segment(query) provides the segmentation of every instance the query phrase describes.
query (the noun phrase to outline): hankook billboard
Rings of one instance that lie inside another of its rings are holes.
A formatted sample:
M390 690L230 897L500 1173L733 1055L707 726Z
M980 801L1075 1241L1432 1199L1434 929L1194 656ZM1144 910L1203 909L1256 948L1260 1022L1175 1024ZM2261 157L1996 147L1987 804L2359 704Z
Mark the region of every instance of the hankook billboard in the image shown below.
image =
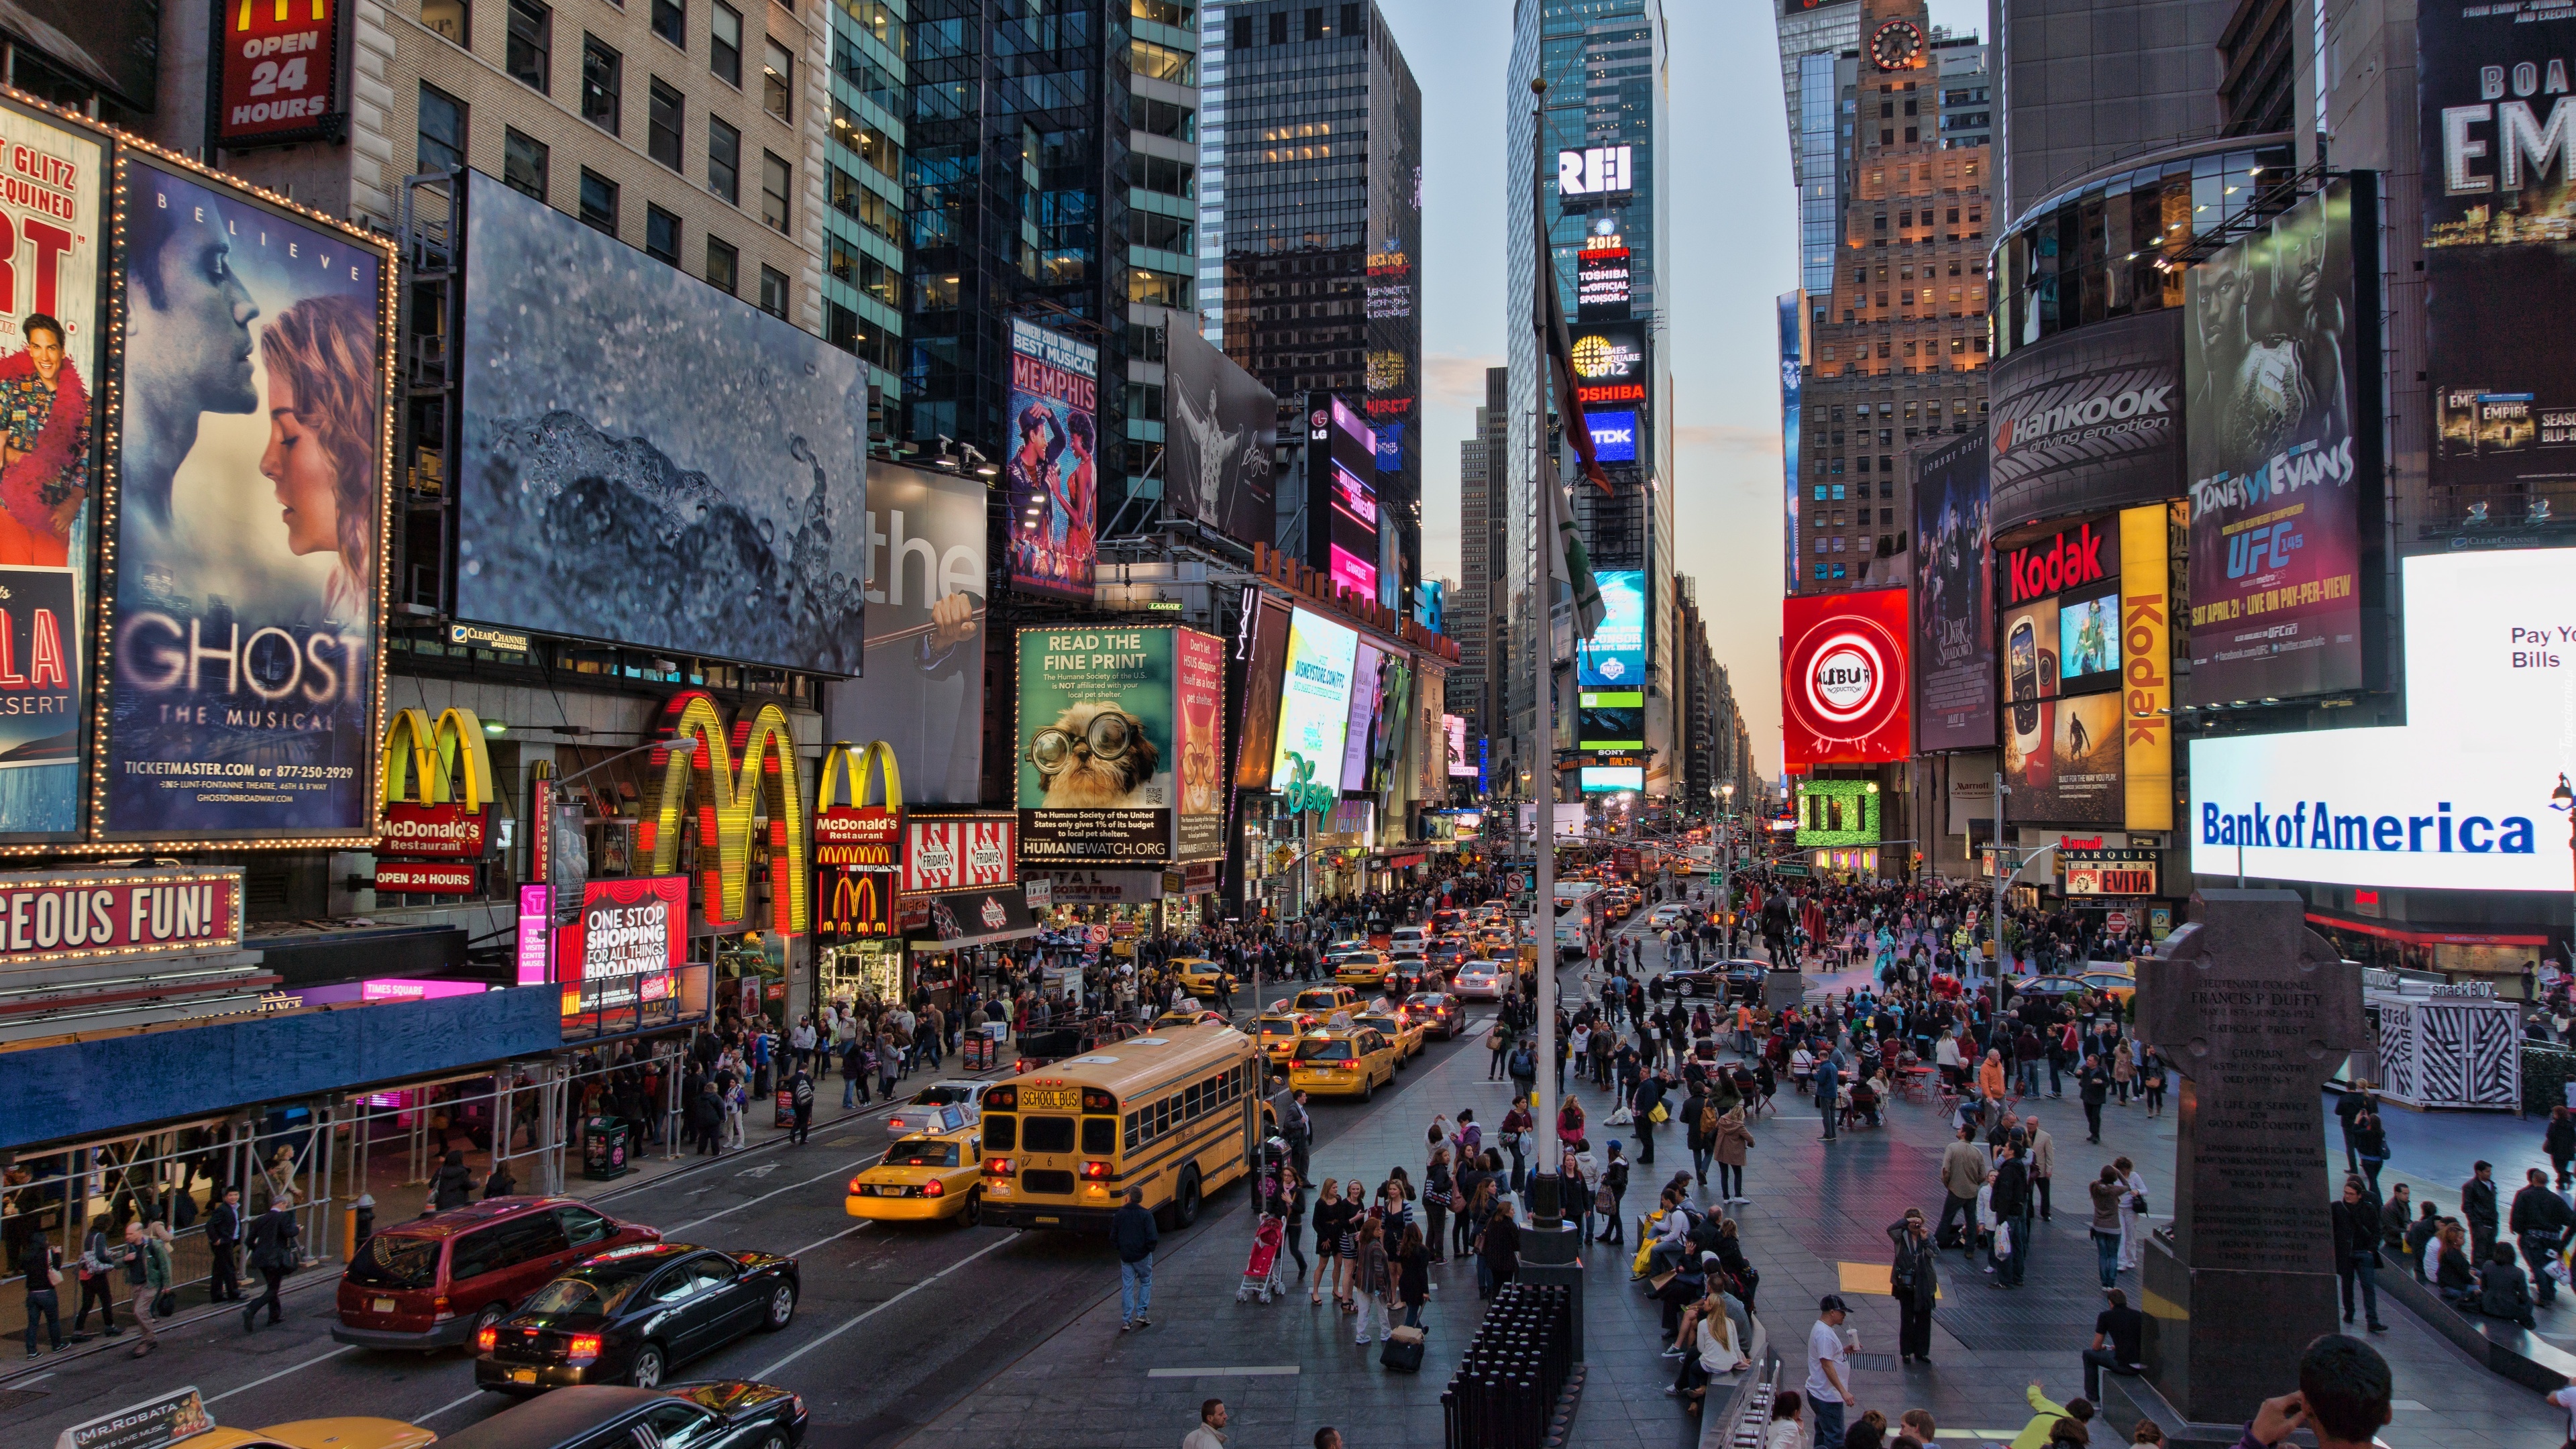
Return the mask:
M2182 317L2170 309L2086 325L2010 351L1991 367L1988 430L1994 526L1997 532L2039 519L2106 507L2162 500L2180 494L2184 483L2182 423L2183 363Z

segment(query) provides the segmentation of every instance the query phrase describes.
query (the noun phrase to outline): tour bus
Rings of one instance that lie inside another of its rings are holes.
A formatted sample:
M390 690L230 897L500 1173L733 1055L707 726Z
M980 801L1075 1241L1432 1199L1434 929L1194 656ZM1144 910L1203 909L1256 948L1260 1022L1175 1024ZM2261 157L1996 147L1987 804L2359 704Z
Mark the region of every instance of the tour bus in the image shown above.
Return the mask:
M1256 1169L1261 1141L1274 1130L1274 1114L1264 1094L1268 1069L1253 1038L1227 1024L1207 1023L1119 1040L988 1087L982 1096L983 1220L1012 1227L1105 1229L1130 1186L1144 1189L1144 1204L1173 1228L1195 1220L1205 1195Z

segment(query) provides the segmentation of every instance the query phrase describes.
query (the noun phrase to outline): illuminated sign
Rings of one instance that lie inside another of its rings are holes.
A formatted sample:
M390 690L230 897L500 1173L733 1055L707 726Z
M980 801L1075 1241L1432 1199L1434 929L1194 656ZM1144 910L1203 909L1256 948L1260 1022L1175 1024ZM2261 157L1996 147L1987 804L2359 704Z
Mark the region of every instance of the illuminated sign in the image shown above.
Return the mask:
M579 918L562 932L561 961L566 964L562 1009L564 1016L668 1000L683 962L689 915L689 882L684 875L657 876L586 881Z
M471 861L380 861L376 868L373 888L380 893L471 895L478 890L477 868Z
M2064 872L2064 894L2070 897L2121 896L2150 896L2156 894L2159 852L2142 849L2069 849L2059 852Z
M1638 436L1638 413L1630 411L1587 412L1586 419L1598 461L1605 462L1633 462L1637 459Z
M486 851L487 809L495 790L483 728L472 711L452 708L442 712L433 726L425 709L409 708L396 712L385 733L381 751L382 796L388 804L376 851L385 855L478 858ZM455 871L400 870L378 872L378 889L470 893L472 869L465 869L466 885L454 886ZM411 881L436 881L440 884L405 884Z
M99 872L71 870L0 876L0 970L105 957L232 950L240 945L242 898L240 871Z
M217 0L218 13L230 12L223 29L222 48L215 60L219 101L213 142L220 147L237 148L312 139L337 139L346 115L338 89L341 0Z
M1588 408L1598 404L1641 403L1646 400L1646 391L1643 383L1617 383L1595 386L1577 386L1577 399Z
M1624 194L1633 191L1633 147L1629 145L1559 150L1557 161L1559 195L1566 197L1591 197Z
M1578 320L1583 322L1627 320L1631 303L1631 255L1626 247L1587 248L1576 255L1576 294Z
M948 818L908 819L902 890L908 894L978 889L1014 883L1017 872L1017 816L1011 813Z
M901 775L893 748L880 740L859 747L842 741L825 753L819 780L814 825L814 861L818 869L844 868L872 872L893 872L901 868L903 847ZM870 780L881 764L884 778L884 805L876 807L865 806ZM838 788L846 777L849 804L835 804Z
M1874 763L1907 758L1911 751L1907 670L1903 640L1908 627L1908 592L1900 588L1783 599L1783 653L1784 759L1791 769L1818 764Z
M809 923L805 804L798 785L795 746L783 709L766 703L727 732L711 694L691 690L672 698L663 710L664 739L655 746L650 766L662 776L658 806L638 831L638 848L648 853L656 874L677 870L684 815L695 816L699 859L714 861L700 872L703 914L711 925L741 929L761 924L785 934L803 933ZM749 920L750 883L755 856L768 867L773 907L765 924ZM755 814L766 815L766 829L754 832Z
M2119 534L2104 525L2088 522L2060 531L2046 540L2012 548L2006 552L2007 604L2016 605L2118 576L2120 569Z
M1571 344L1572 363L1579 384L1637 383L1642 387L1645 354L1642 331L1635 323L1609 323L1596 326L1580 326L1574 329Z
M896 883L889 873L827 867L819 872L816 899L815 933L818 939L872 939L896 935Z
M2118 598L2123 660L2121 670L2126 827L2133 830L2163 831L2173 828L2171 587L2168 544L2170 509L2166 504L2125 509L2118 519L2126 563Z

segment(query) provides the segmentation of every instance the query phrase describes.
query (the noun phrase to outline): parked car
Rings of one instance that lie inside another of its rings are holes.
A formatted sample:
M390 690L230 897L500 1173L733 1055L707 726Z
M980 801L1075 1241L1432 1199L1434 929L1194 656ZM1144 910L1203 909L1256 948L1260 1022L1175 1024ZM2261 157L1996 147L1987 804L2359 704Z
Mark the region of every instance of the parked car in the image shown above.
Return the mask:
M608 1250L659 1241L659 1229L620 1221L567 1197L514 1196L490 1199L377 1230L359 1250L338 1286L333 1340L366 1348L430 1351L466 1343L576 1261Z
M792 1321L801 1284L795 1259L762 1252L729 1253L685 1244L649 1241L589 1256L539 1288L517 1311L477 1330L475 1380L479 1388L504 1392L535 1392L568 1385L616 1383L651 1389L661 1384L672 1366L714 1350L753 1330L777 1331Z
M600 1385L575 1386L539 1396L459 1430L440 1441L457 1449L664 1449L668 1446L715 1449L796 1449L804 1437L807 1415L802 1397L783 1387L747 1381L713 1381L652 1390Z
M988 1081L949 1079L934 1082L917 1093L885 1121L889 1133L899 1136L918 1132L951 1130L963 1126L970 1126L980 1121L980 1099Z

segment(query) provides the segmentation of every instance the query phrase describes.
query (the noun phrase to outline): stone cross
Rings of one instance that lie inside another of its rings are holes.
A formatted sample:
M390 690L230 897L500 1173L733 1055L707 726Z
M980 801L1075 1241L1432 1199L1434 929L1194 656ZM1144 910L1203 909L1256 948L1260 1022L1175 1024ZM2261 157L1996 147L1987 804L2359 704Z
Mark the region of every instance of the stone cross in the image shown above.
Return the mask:
M2208 889L2193 896L2193 923L2176 932L2139 968L2136 1031L2180 1072L2173 1241L2152 1240L2144 1260L2150 1377L2177 1409L2196 1422L2240 1422L2264 1399L2295 1387L2297 1354L2311 1337L2339 1328L2330 1203L2340 1198L2340 1180L2329 1182L2321 1090L2349 1052L2366 1042L2360 970L2305 924L2302 898L2289 891Z

